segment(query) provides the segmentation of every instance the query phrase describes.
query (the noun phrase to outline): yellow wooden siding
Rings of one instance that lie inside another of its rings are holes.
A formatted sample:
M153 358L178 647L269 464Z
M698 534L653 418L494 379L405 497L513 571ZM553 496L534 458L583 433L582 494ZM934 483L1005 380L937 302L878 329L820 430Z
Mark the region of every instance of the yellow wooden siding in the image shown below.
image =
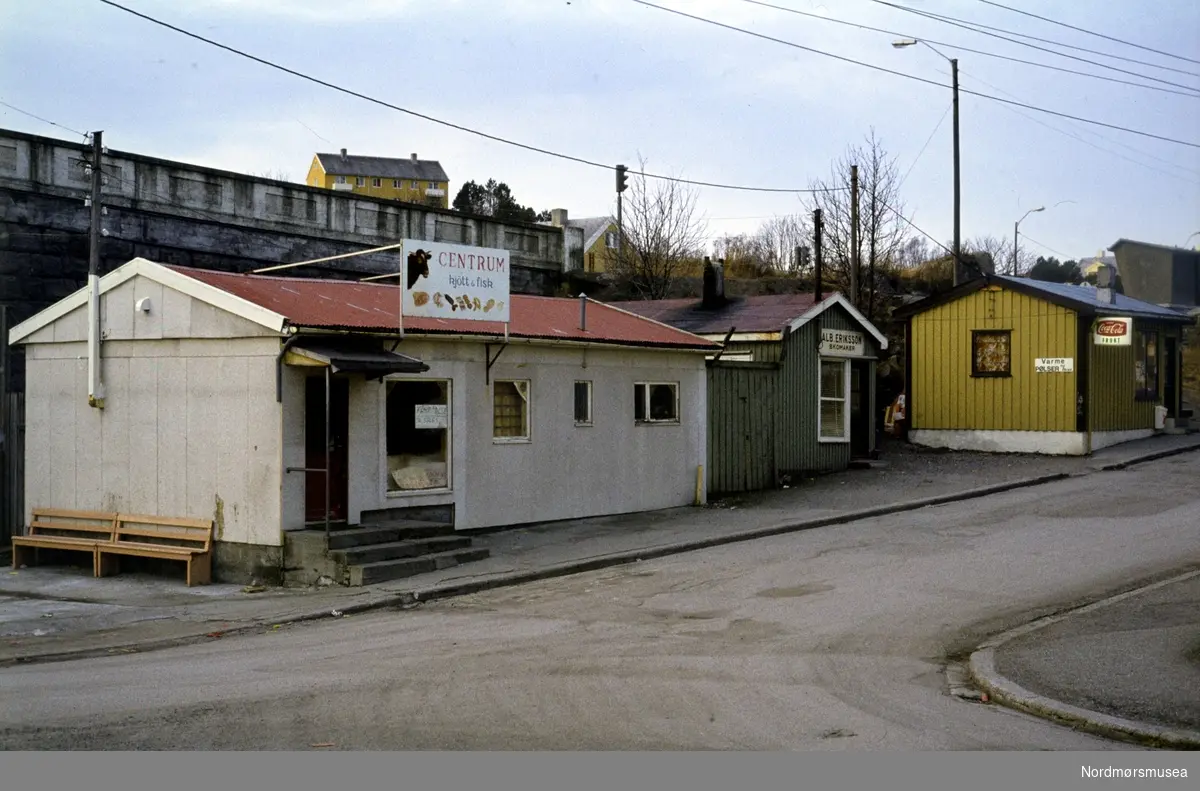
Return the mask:
M976 292L912 317L912 408L911 425L914 429L1076 431L1076 373L1034 373L1035 358L1054 357L1077 358L1077 317L1073 311L1015 292L995 287ZM971 377L972 330L1011 330L1011 377ZM1081 361L1075 360L1076 371Z
M319 162L318 158L314 156L313 160L310 166L306 180L306 184L313 187L327 187L324 171Z

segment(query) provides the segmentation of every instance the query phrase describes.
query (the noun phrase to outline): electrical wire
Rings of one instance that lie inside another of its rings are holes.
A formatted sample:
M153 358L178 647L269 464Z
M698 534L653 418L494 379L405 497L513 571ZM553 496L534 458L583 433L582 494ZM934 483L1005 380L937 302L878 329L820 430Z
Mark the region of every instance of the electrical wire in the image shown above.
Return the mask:
M976 0L987 5L995 7L1057 25L1062 27L1139 49L1190 63L1200 64L1200 60L1186 57L1149 47L1066 23L989 0Z
M1058 256L1065 261L1070 258L1069 257L1049 246L1023 233L1018 231L1016 235L1031 242Z
M491 134L400 106L310 75L203 36L137 11L110 0L99 0L99 2L185 36L277 70L350 96L399 112L490 140L537 153L605 170L612 171L613 166L585 158L562 153ZM821 190L744 186L694 180L638 171L637 174L644 178L719 189L771 193L808 193Z
M1118 141L1105 137L1094 131L1081 126L1078 127L1106 141L1148 158L1156 160L1170 166L1176 170L1168 170L1153 166L1099 145L1066 129L1062 129L1015 108L1000 105L1006 109L1032 122L1071 138L1097 150L1106 153L1160 174L1192 184L1200 179L1200 172L1132 147ZM1014 95L978 77L960 70L960 75L964 76L1012 98L1017 99ZM1191 174L1191 178L1181 175L1180 171Z
M985 26L947 16L924 11L882 0L870 0L870 2L930 19L1014 44L1045 52L1056 56L1081 62L1120 73L1139 77L1186 90L1197 90L1193 87L1102 63L1095 62L1096 52L1089 58L1072 55L1014 39L992 32ZM1022 35L1008 32L1012 35ZM1153 67L1155 64L1145 64ZM1200 76L1187 73L1192 76Z
M954 105L951 103L941 117L918 154L900 180L897 186L897 191L903 185L925 152L947 116Z
M44 118L3 101L0 101L0 105L39 121L62 129L85 138L89 137L89 133L76 130L66 126Z
M945 85L932 80L828 52L695 15L651 3L646 0L630 0L637 4L758 38L845 62L931 85L945 89ZM996 102L1020 106L1030 110L1095 125L1145 137L1195 148L1200 148L1200 143L1181 140L1096 120L1084 118L1057 111L960 88L960 93L976 96ZM112 0L99 0L106 3Z
M1200 93L1195 89L1183 91L1135 82L1093 73L1076 70L999 54L926 38L920 38L923 42L974 54L1099 80L1177 95L1200 99ZM913 39L918 38L907 34L863 24L847 21L777 5L759 0L741 0L746 3L776 10L787 13L879 33Z

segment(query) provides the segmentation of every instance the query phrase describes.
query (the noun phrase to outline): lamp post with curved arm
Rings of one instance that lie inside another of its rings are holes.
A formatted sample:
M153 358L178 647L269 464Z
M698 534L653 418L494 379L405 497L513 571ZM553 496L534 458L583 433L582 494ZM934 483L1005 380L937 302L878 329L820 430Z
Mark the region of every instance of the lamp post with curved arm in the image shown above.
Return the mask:
M1014 223L1014 245L1011 270L1010 274L1014 276L1018 275L1018 256L1019 234L1019 226L1022 221L1032 213L1044 211L1045 207L1043 206L1027 211L1022 218Z
M961 261L961 210L959 132L959 106L958 61L945 55L928 43L917 39L906 39L893 42L892 47L899 49L922 44L950 63L952 80L953 104L953 140L954 196L954 230L953 253L955 261L954 272L954 284L958 284L959 265Z

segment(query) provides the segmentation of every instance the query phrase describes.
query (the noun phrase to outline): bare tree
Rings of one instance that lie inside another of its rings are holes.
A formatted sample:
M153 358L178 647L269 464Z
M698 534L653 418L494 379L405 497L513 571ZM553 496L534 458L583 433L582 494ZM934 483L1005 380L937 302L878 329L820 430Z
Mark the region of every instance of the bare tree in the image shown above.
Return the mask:
M863 145L853 143L834 164L828 180L815 180L810 186L815 190L805 202L808 209L822 208L825 233L823 246L826 271L843 290L848 290L853 252L851 248L851 165L858 165L859 174L859 262L866 272L860 272L860 294L847 294L855 304L861 304L865 282L868 316L873 310L877 281L874 273L897 258L906 239L908 225L903 218L904 207L898 194L901 178L895 157L888 154L872 127Z
M753 277L765 275L772 268L759 235L738 234L734 235L726 235L714 239L713 244L714 255L719 260L724 260L725 272L732 276Z
M616 258L613 274L630 285L642 299L660 299L666 296L674 280L689 261L702 255L707 224L696 212L698 191L682 182L645 178L645 159L639 158L639 169L630 171L629 187L623 195L623 211L621 248Z
M897 249L893 264L902 269L912 269L938 257L942 254L941 248L933 248L923 236L913 235L906 239Z
M811 249L811 234L810 225L800 213L773 217L762 225L756 234L761 252L768 266L777 271L797 274L811 266L811 262L797 261L796 248Z
M250 172L250 175L267 179L279 181L291 181L290 174L284 171L268 169L261 172Z

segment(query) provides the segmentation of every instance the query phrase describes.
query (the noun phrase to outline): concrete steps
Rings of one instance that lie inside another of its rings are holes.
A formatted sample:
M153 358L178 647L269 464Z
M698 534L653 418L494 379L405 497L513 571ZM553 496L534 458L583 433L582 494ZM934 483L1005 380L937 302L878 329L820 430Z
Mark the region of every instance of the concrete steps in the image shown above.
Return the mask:
M454 526L443 523L412 520L398 520L393 522L379 523L333 531L329 535L328 549L332 551L354 547L442 536L451 536L455 534Z
M348 584L353 587L389 581L417 575L487 558L490 553L486 548L466 548L411 557L372 562L347 566L348 575Z
M436 554L470 547L472 542L470 538L465 536L445 536L359 545L342 549L331 550L330 555L340 563L350 566Z

